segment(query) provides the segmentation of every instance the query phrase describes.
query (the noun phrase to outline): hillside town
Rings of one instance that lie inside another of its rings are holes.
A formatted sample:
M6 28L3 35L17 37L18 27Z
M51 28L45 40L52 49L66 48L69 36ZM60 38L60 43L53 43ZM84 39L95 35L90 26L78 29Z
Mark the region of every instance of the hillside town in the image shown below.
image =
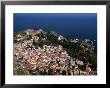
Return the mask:
M47 35L47 32L46 32L41 29L35 29L37 30L31 29L27 29L27 30L19 32L14 33L14 37L13 54L14 52L13 60L14 58L13 67L13 71L14 75L96 75L97 73L97 72L92 65L93 65L88 59L87 61L86 54L84 58L82 59L78 58L78 56L72 56L72 54L68 52L70 50L64 47L62 42L67 41L67 39L60 35L52 33L49 34ZM90 45L84 49L84 40L83 43L81 42L80 46L84 53L85 51L89 52L92 54L93 52L90 47ZM71 42L74 44L75 44L80 41L78 40L80 39L74 39L69 42ZM50 35L52 36L54 35L55 37L50 37ZM90 40L86 40L87 43ZM74 52L72 53L76 53L78 52ZM58 44L56 43L57 41L58 43ZM50 39L52 38L52 40ZM49 35L49 38L48 36Z

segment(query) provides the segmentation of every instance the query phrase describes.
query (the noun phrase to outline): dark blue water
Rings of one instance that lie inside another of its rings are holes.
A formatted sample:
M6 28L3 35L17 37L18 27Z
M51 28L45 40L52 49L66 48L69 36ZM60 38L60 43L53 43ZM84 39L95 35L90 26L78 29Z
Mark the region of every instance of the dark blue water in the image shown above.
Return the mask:
M70 38L74 38L85 39L85 38L93 40L97 40L97 14L95 13L14 13L13 18L14 16L14 30L15 32L23 30L27 28L40 28L44 30L45 31L54 31L58 33L59 34L63 35L65 37ZM95 45L97 45L96 42Z

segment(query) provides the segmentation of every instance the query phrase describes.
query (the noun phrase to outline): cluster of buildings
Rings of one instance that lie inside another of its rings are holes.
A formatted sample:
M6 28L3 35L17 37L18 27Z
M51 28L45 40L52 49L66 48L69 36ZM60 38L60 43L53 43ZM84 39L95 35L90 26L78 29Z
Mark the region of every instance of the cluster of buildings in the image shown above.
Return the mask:
M84 62L76 58L74 58L70 57L66 50L60 45L56 46L47 45L43 45L42 49L41 47L35 48L34 44L33 46L32 43L33 45L33 40L35 38L33 32L34 31L29 30L25 32L29 35L31 32L32 38L32 39L28 40L24 40L23 43L14 43L14 61L17 65L13 68L16 70L19 68L21 68L25 71L27 75L34 75L32 74L40 75L41 73L47 75L51 74L52 75L88 75L93 74L91 67L90 68L87 64L85 67L85 70L83 70L79 69L79 66L84 66ZM22 39L20 35L18 36L20 37L17 37ZM28 47L27 49L27 46L31 46L33 47ZM39 39L38 37L35 39Z

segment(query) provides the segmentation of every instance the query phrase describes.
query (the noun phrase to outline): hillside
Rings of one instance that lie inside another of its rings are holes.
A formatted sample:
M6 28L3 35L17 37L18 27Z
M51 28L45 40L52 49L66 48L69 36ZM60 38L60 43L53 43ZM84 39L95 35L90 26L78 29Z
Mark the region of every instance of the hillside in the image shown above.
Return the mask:
M72 39L68 39L59 34L55 33L54 31L48 32L46 32L41 29L26 29L26 30L18 32L14 32L14 49L13 47L14 55L14 75L96 75L97 73L97 56L93 48L93 43L91 40L87 39L81 40L76 38Z

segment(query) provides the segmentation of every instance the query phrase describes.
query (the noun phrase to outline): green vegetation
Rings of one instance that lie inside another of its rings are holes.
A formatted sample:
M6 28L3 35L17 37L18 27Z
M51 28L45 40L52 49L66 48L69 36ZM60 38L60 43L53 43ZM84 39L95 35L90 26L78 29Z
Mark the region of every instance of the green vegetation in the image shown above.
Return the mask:
M86 67L85 65L78 65L79 69L82 69L80 70L85 71Z
M71 57L80 59L80 61L81 59L84 63L89 62L93 65L90 67L94 68L97 68L97 58L95 53L91 53L93 52L91 48L93 46L93 42L92 41L87 39L83 40L79 40L78 42L71 42L71 40L63 39L62 41L58 41L58 35L54 34L50 32L45 33L47 34L43 34L43 33L39 36L40 38L39 42L35 45L37 45L41 47L45 44L48 45L59 45L63 46L63 47L68 53ZM43 42L42 38L46 38L45 42L44 40ZM82 69L83 67L82 65L82 67L80 66Z
M21 31L19 32L14 32L14 36L15 36L19 34L22 36L26 36L27 35L26 32Z
M16 74L19 75L26 75L26 73L24 69L20 68L19 67L16 71Z
M92 63L92 66L91 67L95 69L97 68L97 58L96 53L92 50L93 42L91 40L87 39L83 40L79 40L78 42L71 42L71 39L65 39L65 38L62 40L58 40L59 35L57 33L53 32L42 32L39 34L34 35L39 37L39 40L37 42L33 41L33 46L34 44L35 48L41 47L41 49L43 45L55 45L55 46L59 45L63 46L63 47L68 53L71 57L80 59L81 60L85 63L90 62L91 65ZM24 40L29 40L33 37L31 35L27 35L25 32L15 32L14 35L15 36L19 34L22 36L23 36L23 40L21 41L19 41L20 42L22 42ZM52 74L52 72L50 69L48 74ZM32 48L31 46L27 46L26 48ZM82 66L78 66L82 69L84 67ZM18 41L15 40L14 41L16 44ZM62 73L65 74L65 72Z
M51 69L48 70L48 75L52 75L53 74L53 70Z
M28 45L24 48L28 49L26 48L31 48L32 50L33 46Z

